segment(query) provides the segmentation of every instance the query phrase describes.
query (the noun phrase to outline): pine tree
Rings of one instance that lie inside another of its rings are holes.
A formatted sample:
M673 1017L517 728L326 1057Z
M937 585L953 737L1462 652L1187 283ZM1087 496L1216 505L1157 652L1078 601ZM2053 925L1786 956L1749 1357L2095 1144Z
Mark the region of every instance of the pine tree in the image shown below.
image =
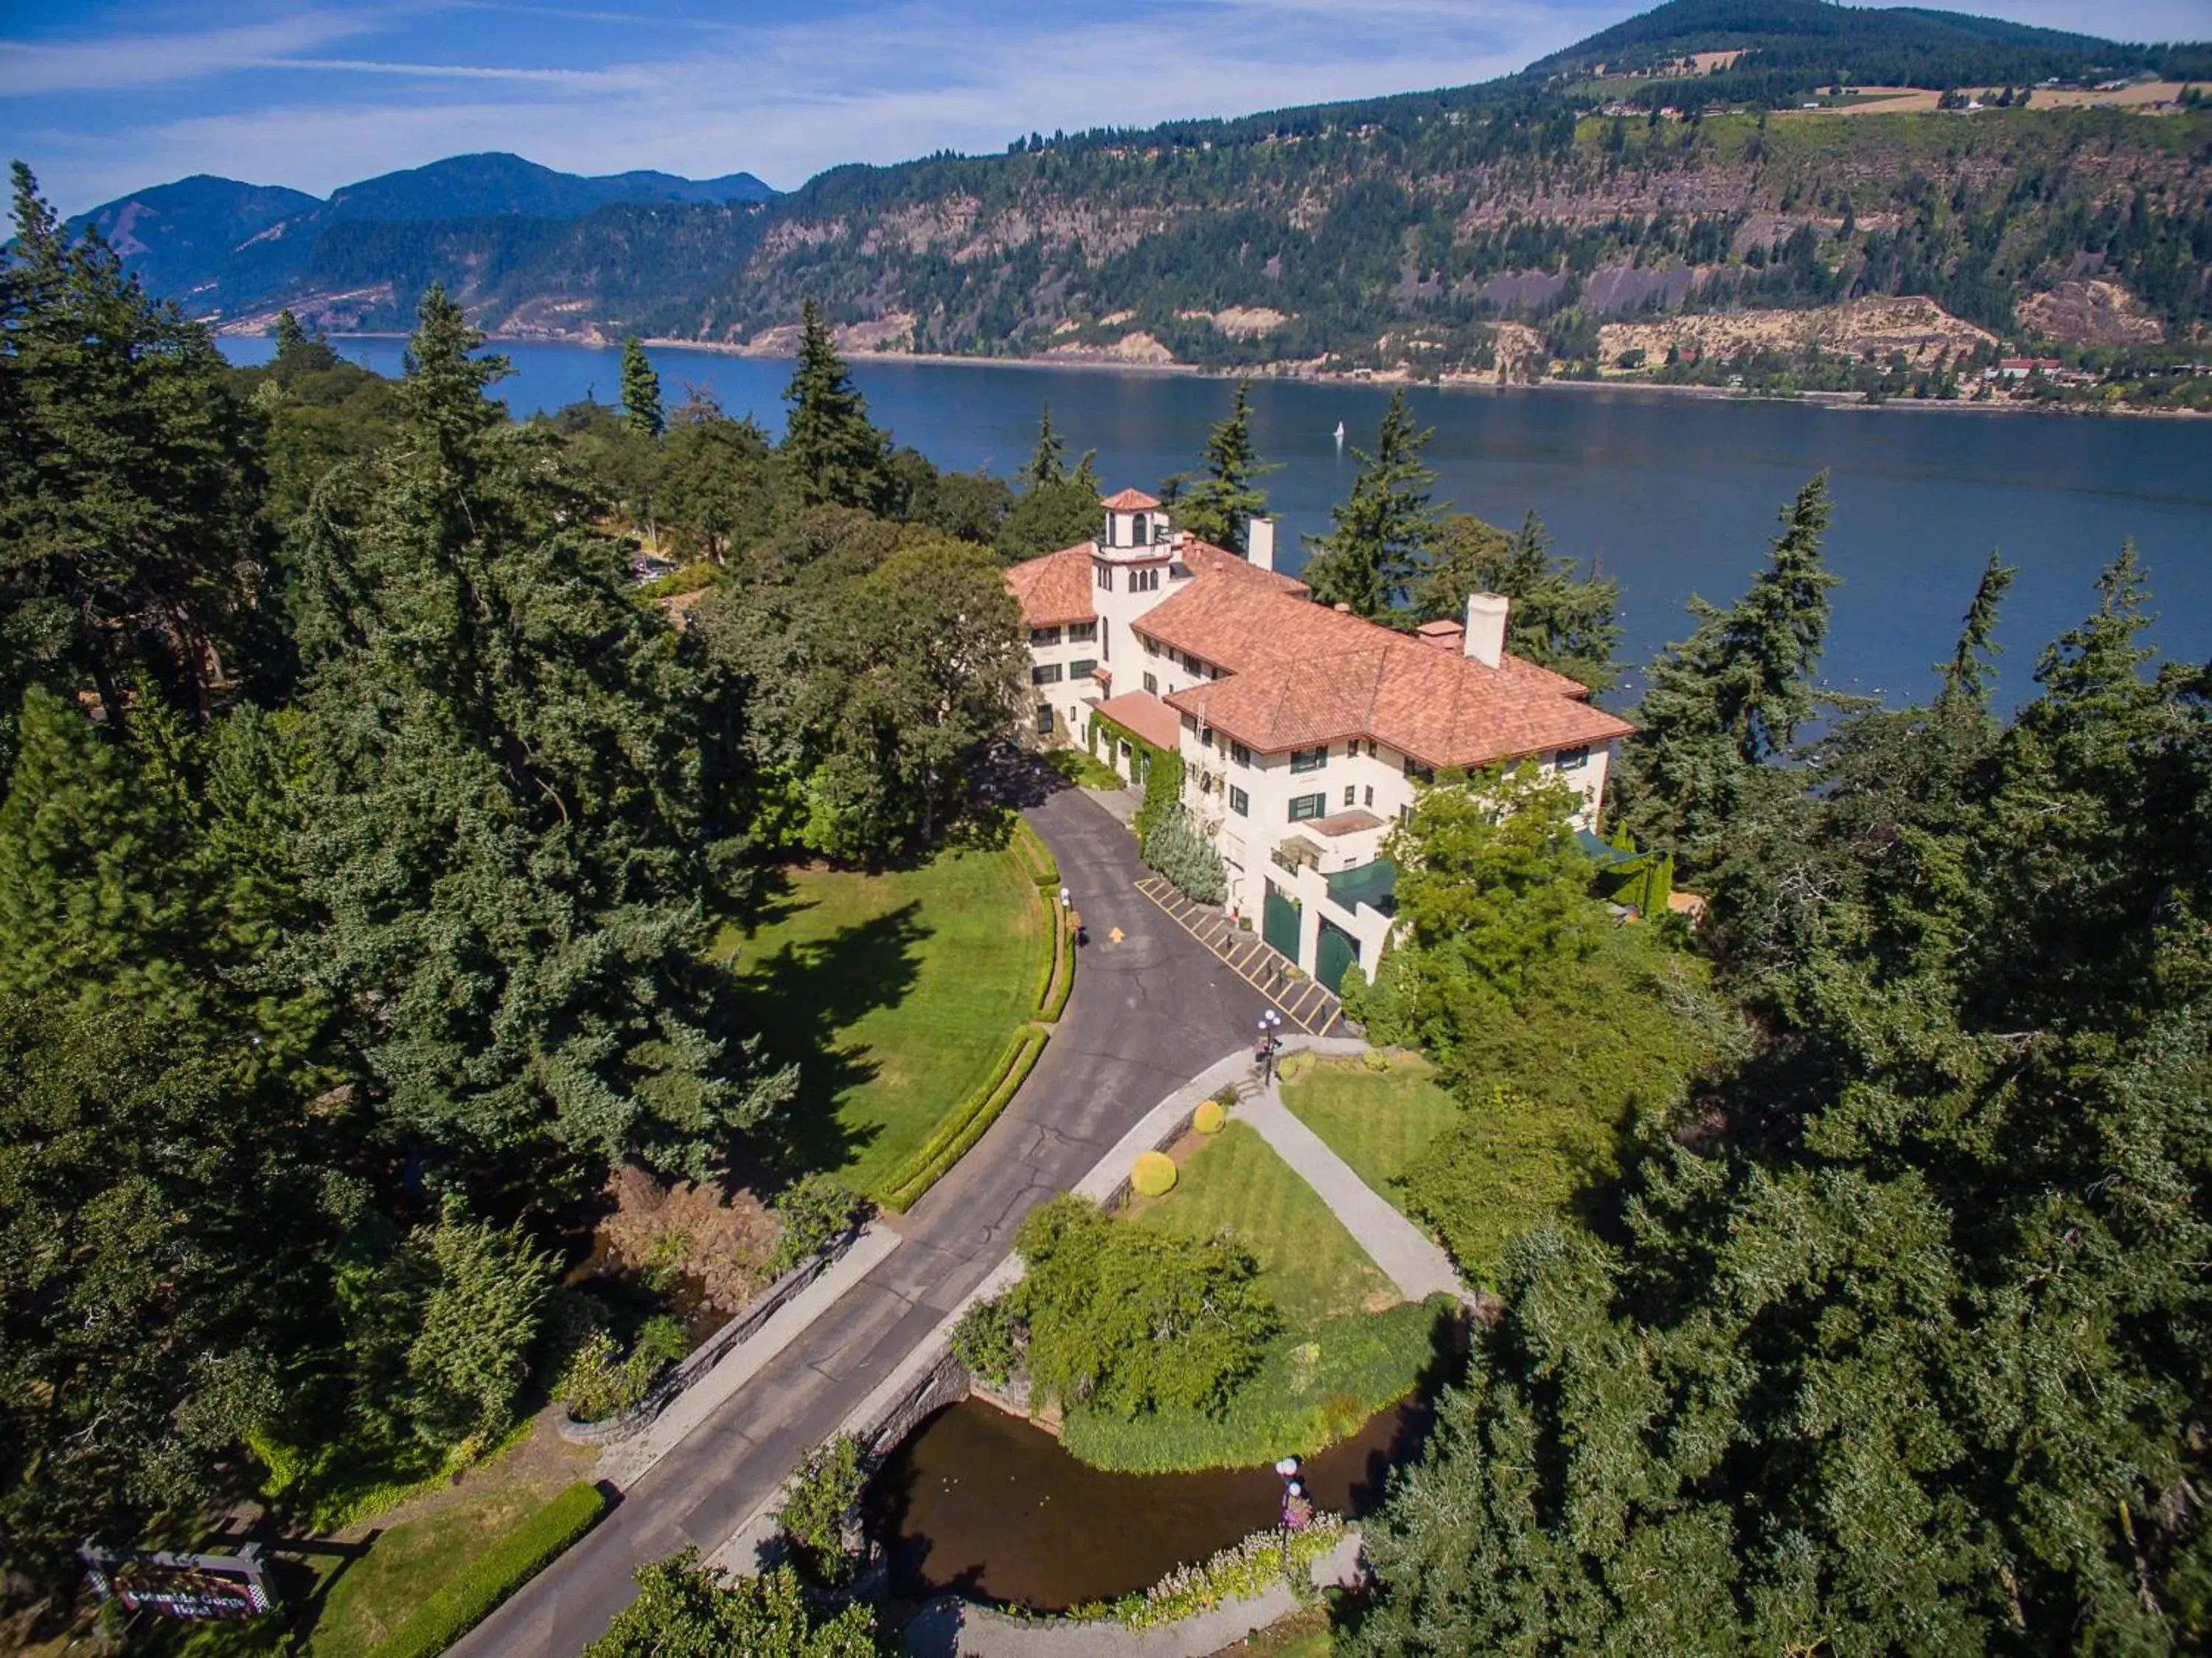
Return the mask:
M1260 463L1251 439L1248 381L1238 381L1230 417L1212 425L1204 453L1204 472L1195 482L1186 483L1176 491L1174 503L1176 520L1200 539L1243 553L1247 551L1245 527L1250 519L1265 512L1268 498L1256 481L1279 467Z
M830 504L877 510L890 489L886 436L868 421L866 401L852 383L845 364L835 351L827 326L811 299L805 302L797 368L783 396L793 406L779 455L798 481L802 500L808 504Z
M1065 443L1053 428L1048 402L1042 405L1037 442L1030 460L1018 480L1031 491L1060 485L1066 482L1064 466Z
M624 425L634 434L647 439L659 439L665 427L659 378L638 335L626 336L622 345L620 379Z
M1432 433L1416 429L1401 390L1395 392L1384 415L1374 453L1353 449L1362 466L1346 502L1331 511L1335 528L1327 536L1313 539L1314 554L1303 576L1319 602L1347 606L1353 613L1378 621L1396 617L1401 591L1429 556L1438 522L1427 491L1436 476L1419 463L1422 450Z
M303 886L323 923L294 940L286 964L344 1009L346 1035L391 1124L463 1161L511 1153L555 1175L632 1154L701 1170L781 1097L725 1035L711 972L696 957L705 926L695 686L671 633L629 598L618 547L590 530L583 501L559 475L546 434L510 428L483 389L499 367L471 356L479 339L440 290L424 298L403 393L407 427L369 488L332 523L316 576L349 595L350 631L326 643L309 686L305 747L317 760L301 813Z

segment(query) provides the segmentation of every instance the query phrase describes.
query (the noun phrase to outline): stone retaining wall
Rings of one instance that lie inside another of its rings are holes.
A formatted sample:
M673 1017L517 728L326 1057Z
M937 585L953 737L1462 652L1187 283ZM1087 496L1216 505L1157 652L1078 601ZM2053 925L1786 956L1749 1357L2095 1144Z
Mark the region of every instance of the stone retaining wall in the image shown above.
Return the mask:
M564 1414L557 1425L560 1436L572 1443L605 1447L630 1439L651 1425L690 1387L714 1368L730 1351L753 1334L789 1301L804 1290L850 1249L863 1230L856 1226L779 1278L749 1305L658 1381L642 1400L627 1411L598 1423L579 1423Z

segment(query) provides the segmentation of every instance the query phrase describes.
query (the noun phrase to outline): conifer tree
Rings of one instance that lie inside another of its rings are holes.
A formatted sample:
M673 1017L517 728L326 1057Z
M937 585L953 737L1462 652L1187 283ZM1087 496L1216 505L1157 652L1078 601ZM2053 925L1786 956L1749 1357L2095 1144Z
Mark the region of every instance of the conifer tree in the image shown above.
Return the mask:
M1064 466L1065 442L1053 429L1048 401L1042 405L1037 442L1031 458L1018 480L1030 490L1057 486L1066 482Z
M35 686L24 696L18 727L18 759L0 815L0 992L52 997L58 1004L98 1005L112 997L171 1019L189 1016L200 1001L204 893L191 861L194 850L188 818L176 791L153 780L131 751L101 734L80 710Z
M1212 425L1203 456L1204 470L1195 481L1184 483L1174 494L1175 515L1179 523L1200 539L1243 553L1247 551L1245 527L1250 519L1265 513L1268 499L1256 481L1279 467L1260 462L1251 438L1248 381L1238 381L1230 417Z
M0 448L0 704L12 715L24 683L40 680L66 693L94 689L114 731L128 727L133 696L154 695L203 720L212 713L214 685L239 671L264 585L258 428L204 327L146 298L95 231L71 241L26 167L14 167L15 238L0 270L0 391L9 440Z
M659 378L638 335L628 335L623 342L620 375L623 424L634 434L650 440L661 436L665 425Z
M1709 868L1719 854L1721 838L1757 767L1785 748L1817 705L1812 677L1826 631L1830 590L1838 579L1821 561L1820 538L1829 517L1825 473L1810 479L1783 513L1784 531L1771 546L1768 562L1735 605L1723 611L1693 595L1687 608L1698 625L1690 638L1670 647L1652 666L1635 716L1638 730L1624 746L1619 789L1621 818L1641 841L1670 849L1691 869Z
M1989 699L1990 661L2001 649L1995 638L1996 615L2003 596L2016 573L2015 568L2004 565L1993 548L1962 622L1960 635L1951 661L1941 667L1943 701L1962 700L1985 708Z
M1416 613L1424 619L1462 620L1468 594L1486 590L1510 598L1504 649L1512 655L1564 675L1597 692L1611 688L1620 675L1614 655L1620 633L1616 613L1620 584L1611 578L1577 575L1572 561L1551 556L1551 539L1540 516L1531 509L1520 529L1510 536L1470 515L1453 514L1443 520L1432 557L1413 586Z
M403 392L407 430L330 529L319 570L350 594L354 620L313 670L305 746L318 761L301 814L303 887L324 920L289 951L288 965L344 1008L347 1036L392 1125L465 1161L499 1153L581 1174L628 1154L701 1170L781 1097L748 1066L713 1003L714 979L698 958L707 877L702 845L694 686L671 633L629 597L618 547L589 530L581 499L559 476L544 434L511 428L483 389L501 366L471 356L480 338L435 288L424 298Z
M1314 555L1303 575L1319 603L1347 605L1353 613L1378 621L1396 617L1402 589L1428 557L1436 533L1438 517L1427 492L1436 476L1421 464L1420 454L1431 433L1416 428L1401 389L1395 392L1384 413L1375 451L1352 450L1362 466L1346 502L1332 510L1334 528L1328 535L1313 539Z
M869 422L865 399L852 383L845 364L834 350L826 324L811 299L805 302L797 368L783 396L793 405L780 455L798 482L803 502L875 509L883 503L890 485L886 436Z

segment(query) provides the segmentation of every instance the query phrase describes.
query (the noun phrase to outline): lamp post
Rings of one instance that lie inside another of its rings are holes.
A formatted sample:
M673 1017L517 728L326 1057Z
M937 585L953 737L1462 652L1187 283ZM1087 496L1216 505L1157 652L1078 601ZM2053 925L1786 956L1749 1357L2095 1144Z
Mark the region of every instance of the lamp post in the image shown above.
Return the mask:
M1261 1012L1258 1020L1255 1053L1261 1062L1263 1086L1273 1086L1275 1072L1275 1058L1279 1048L1280 1014L1273 1007Z

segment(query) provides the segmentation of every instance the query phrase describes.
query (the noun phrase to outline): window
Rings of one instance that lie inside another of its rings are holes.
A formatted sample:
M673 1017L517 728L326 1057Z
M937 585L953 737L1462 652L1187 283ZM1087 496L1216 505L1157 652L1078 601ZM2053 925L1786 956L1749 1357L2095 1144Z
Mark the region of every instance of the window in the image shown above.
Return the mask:
M1170 582L1180 582L1190 579L1192 573L1188 567L1179 560L1172 560L1169 565L1168 575Z
M1246 745L1232 740L1230 744L1231 757L1238 765L1249 766L1252 763L1251 752Z
M1112 566L1103 560L1094 561L1096 584L1102 590L1111 591L1114 588Z
M1289 802L1288 815L1290 821L1296 822L1320 818L1325 814L1327 796L1317 792L1291 798Z
M1070 643L1091 643L1097 637L1097 623L1094 620L1070 624L1066 630L1066 637Z
M1092 677L1097 665L1096 659L1079 659L1073 662L1068 668L1068 677L1073 680L1080 680Z
M1231 810L1239 815L1249 816L1249 801L1248 793L1244 789L1232 785L1228 789L1228 799Z
M1050 704L1040 704L1036 710L1036 732L1038 735L1049 737L1054 732L1054 711Z
M1157 674L1147 671L1142 676L1142 684L1144 691L1149 694L1157 695L1158 688Z
M1409 755L1404 760L1404 775L1425 783L1433 783L1435 776L1434 768L1420 765Z
M1061 642L1061 629L1057 626L1033 628L1030 631L1030 643L1034 647L1054 646Z
M1587 765L1589 756L1589 748L1587 745L1557 752L1553 758L1556 770L1563 771L1580 769Z
M1062 678L1062 667L1057 663L1033 666L1031 677L1033 685L1042 686L1060 683Z
M1133 515L1133 545L1145 545L1150 539L1147 518L1142 513Z
M1290 771L1293 773L1301 773L1316 771L1325 767L1328 756L1328 748L1326 745L1311 749L1293 750L1291 756Z
M1185 712L1182 716L1182 727L1185 731L1195 734L1199 731L1199 722L1196 716Z
M1161 572L1158 566L1147 569L1133 569L1130 570L1127 590L1133 593L1158 591L1161 584Z
M1373 805L1375 799L1375 793L1373 786L1369 785L1364 788L1364 804L1370 808Z
M1349 808L1355 804L1355 787L1352 785L1346 785L1344 790L1343 806Z

